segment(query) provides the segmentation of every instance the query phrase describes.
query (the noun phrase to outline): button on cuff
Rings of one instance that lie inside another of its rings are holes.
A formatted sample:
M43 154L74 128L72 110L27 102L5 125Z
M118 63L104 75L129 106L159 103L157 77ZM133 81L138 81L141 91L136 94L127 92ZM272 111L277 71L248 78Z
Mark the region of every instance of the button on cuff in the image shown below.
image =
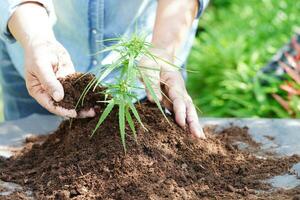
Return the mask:
M97 34L98 33L96 29L92 29L92 33L95 34Z
M92 59L92 65L95 66L98 64L98 61L94 59L93 61Z

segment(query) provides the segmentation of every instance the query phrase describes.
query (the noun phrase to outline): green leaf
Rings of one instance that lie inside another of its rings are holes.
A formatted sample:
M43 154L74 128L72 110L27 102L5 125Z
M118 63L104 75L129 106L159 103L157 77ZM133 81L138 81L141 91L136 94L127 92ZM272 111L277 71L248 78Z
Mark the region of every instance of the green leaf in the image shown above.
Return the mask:
M133 56L130 56L129 59L127 73L126 71L127 75L127 78L130 83L134 78L136 78L135 75L134 70L133 72L134 68L134 64L135 60Z
M106 52L113 51L120 52L119 47L121 47L121 44L119 43L114 45L113 45L109 47L107 47L104 49L93 54L90 55L93 56L101 54Z
M147 130L143 123L142 122L139 115L137 110L136 109L134 105L130 100L131 99L127 100L127 101L132 112L135 117L141 126L146 130Z
M111 38L100 40L96 40L96 42L100 43L112 41L120 41L121 39L121 37L117 37L115 38Z
M97 81L96 77L95 79L94 77L93 80L89 82L87 86L86 86L84 90L80 96L75 106L75 110L79 105L81 101L81 104L82 106L85 98L85 96L86 96L88 92L91 88Z
M159 100L153 89L151 85L151 81L149 80L147 76L146 76L142 74L144 73L140 72L142 78L146 86L146 87L150 93L154 101L161 112L169 124L170 124L170 123L167 117L164 112Z
M106 67L106 69L104 70L99 78L97 78L97 84L96 82L94 89L93 89L94 91L97 86L98 85L99 85L101 81L107 77L110 73L118 67L119 67L122 62L122 58L119 59L115 62L114 62Z
M101 115L97 123L95 128L92 133L90 137L94 137L92 136L94 135L96 131L99 127L104 121L112 110L115 104L115 101L113 100L111 100L108 105L107 105L105 109Z
M146 54L145 54L149 59L149 57L157 63L159 62L156 60L159 60L175 68L176 69L180 70L182 68L169 61L165 59L160 57L153 54L148 50L146 50Z
M135 139L136 140L137 140L136 131L134 123L129 110L128 109L127 107L125 114L126 114L126 118L129 125L132 131L133 135Z
M121 139L122 143L125 153L126 153L126 149L125 136L126 135L125 130L125 105L124 101L120 101L119 104L119 126Z

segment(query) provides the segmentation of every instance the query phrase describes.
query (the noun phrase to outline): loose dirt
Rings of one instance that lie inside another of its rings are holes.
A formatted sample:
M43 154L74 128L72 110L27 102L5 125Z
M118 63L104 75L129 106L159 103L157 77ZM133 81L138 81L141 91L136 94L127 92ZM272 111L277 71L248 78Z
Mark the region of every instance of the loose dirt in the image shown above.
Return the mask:
M174 121L173 116L168 116L171 124L167 122L155 105L147 102L137 105L137 108L148 131L143 130L137 123L137 141L135 141L128 127L126 141L127 151L125 155L120 141L117 110L114 110L92 138L89 137L97 122L99 116L88 119L78 119L62 122L58 129L41 142L30 141L31 147L6 160L0 158L0 177L3 181L14 182L32 190L36 199L118 199L122 200L191 199L289 199L296 198L300 192L298 188L288 191L276 190L263 180L274 176L288 173L292 165L300 161L300 156L280 157L266 154L263 158L247 151L238 148L237 142L244 142L252 149L259 149L260 145L251 139L246 128L232 127L217 133L212 126L205 129L207 140L200 140L192 137L187 130L181 129ZM82 91L84 86L88 83L87 79L76 80L77 75L61 81L67 92L64 100L60 105L75 105L79 96L78 91ZM96 97L88 93L85 109L92 105ZM0 199L17 199L16 196L0 197ZM100 105L99 112L104 109Z
M76 73L63 79L61 78L59 79L62 84L64 89L65 95L63 100L59 102L56 102L55 105L63 107L67 109L75 109L78 111L84 110L88 110L91 108L98 107L99 103L97 102L105 100L103 94L104 88L91 86L84 96L82 95L86 90L85 90L89 83L95 80L95 76L91 74L86 74Z

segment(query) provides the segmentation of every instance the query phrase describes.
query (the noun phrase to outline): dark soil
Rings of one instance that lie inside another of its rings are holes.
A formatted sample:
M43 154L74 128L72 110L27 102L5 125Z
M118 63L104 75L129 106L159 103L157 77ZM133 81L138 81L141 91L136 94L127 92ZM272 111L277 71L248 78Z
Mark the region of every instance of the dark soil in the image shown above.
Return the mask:
M82 93L83 93L88 85L91 81L95 80L95 76L91 74L87 74L78 73L71 75L63 79L61 78L59 79L63 86L65 93L64 99L63 100L59 102L55 102L55 105L63 107L67 109L76 109L77 111L86 110L90 109L91 108L97 107L99 103L96 101L100 101L104 100L102 92L103 92L104 88L98 87L94 89L93 85L92 88L91 86L84 98L81 98Z
M238 149L236 142L241 141L247 143L250 147L258 149L259 145L249 137L247 128L232 127L216 134L213 128L205 128L207 140L199 140L192 137L187 130L183 130L174 122L173 117L169 116L172 125L169 125L155 105L146 102L137 106L144 124L149 131L145 131L137 125L138 138L136 143L127 127L127 152L125 156L120 140L117 113L115 109L92 139L89 137L97 122L99 117L88 119L73 119L71 126L69 121L64 121L56 131L48 136L43 143L34 143L29 150L24 151L9 159L0 162L0 180L14 182L32 189L37 199L122 199L126 200L189 199L193 200L202 199L290 199L300 193L299 188L288 191L274 190L270 191L271 186L262 181L268 178L287 173L292 165L300 161L300 157L296 155L288 157L267 156L263 159L247 151ZM77 93L73 90L81 90L78 85L84 86L86 85L72 82L68 85L68 91L65 98L70 102L76 102L76 98L67 95ZM73 82L75 79L70 77L66 79ZM69 86L77 85L75 89ZM6 200L10 197L2 197ZM88 102L89 106L94 103Z

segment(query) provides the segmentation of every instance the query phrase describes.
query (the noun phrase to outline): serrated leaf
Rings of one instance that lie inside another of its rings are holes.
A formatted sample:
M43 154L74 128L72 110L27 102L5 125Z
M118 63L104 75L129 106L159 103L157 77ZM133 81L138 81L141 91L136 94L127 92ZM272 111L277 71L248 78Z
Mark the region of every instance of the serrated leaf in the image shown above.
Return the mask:
M131 110L133 114L141 126L146 130L147 130L143 123L142 122L137 110L136 109L134 105L130 100L130 98L128 102L128 103Z
M91 135L91 137L94 135L96 131L99 127L104 121L110 113L112 110L115 104L114 100L111 100L104 110L99 119L94 130L93 131Z
M146 54L145 54L149 59L149 57L157 63L159 62L156 60L159 60L175 68L176 69L180 70L182 68L169 61L165 59L155 55L156 54L152 54L149 50L146 50Z
M126 153L126 149L125 136L126 135L125 130L125 106L124 101L120 101L119 104L119 126L121 139L122 143L125 153Z
M94 89L98 86L96 85L99 85L101 81L105 79L110 73L118 67L119 67L120 63L121 63L120 60L122 59L117 59L119 60L111 64L104 70L99 78L97 78L97 81L93 90L96 90Z
M128 68L127 73L128 81L130 82L134 79L135 75L134 70L133 72L134 68L134 61L135 61L133 56L131 56L129 57Z
M140 73L144 82L146 86L146 87L150 93L154 101L161 112L169 124L171 123L169 121L163 110L159 100L152 87L149 79L147 78L149 77L144 76L143 73Z
M126 108L126 113L125 111L127 121L132 131L133 135L135 139L136 140L137 140L136 131L134 123L129 110L127 109Z
M88 92L91 88L97 81L96 77L95 79L94 77L93 80L88 83L88 84L84 89L84 90L80 96L75 106L75 110L77 108L80 103L80 101L82 106L85 98L85 96L86 96Z
M111 38L100 40L96 40L96 42L103 43L103 42L116 41L120 41L121 39L121 37L117 37L115 38Z

